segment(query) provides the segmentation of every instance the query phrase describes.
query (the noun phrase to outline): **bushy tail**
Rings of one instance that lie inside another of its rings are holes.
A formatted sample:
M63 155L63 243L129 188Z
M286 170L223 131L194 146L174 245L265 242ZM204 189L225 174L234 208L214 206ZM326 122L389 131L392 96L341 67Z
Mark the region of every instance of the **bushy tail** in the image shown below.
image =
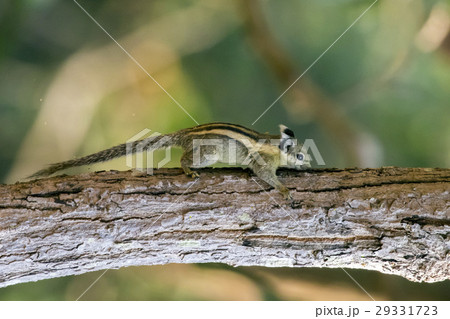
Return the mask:
M167 147L178 144L172 134L165 135L153 136L145 139L122 144L113 147L96 153L79 158L58 163L52 164L48 167L39 171L28 177L29 178L36 178L48 176L59 171L69 168L93 164L107 161L130 154L132 154L144 151L149 151Z

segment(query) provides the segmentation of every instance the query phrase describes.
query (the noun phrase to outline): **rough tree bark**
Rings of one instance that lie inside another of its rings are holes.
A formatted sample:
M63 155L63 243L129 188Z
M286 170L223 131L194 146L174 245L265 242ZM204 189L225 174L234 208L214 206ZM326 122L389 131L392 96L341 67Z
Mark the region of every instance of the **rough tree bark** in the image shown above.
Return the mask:
M450 169L393 168L333 170L280 171L281 179L293 192L294 202L288 203L279 194L249 172L241 169L205 169L200 171L201 178L195 181L183 175L180 169L157 169L152 177L136 172L101 172L72 176L62 176L11 185L0 185L0 287L19 283L82 273L103 269L139 265L218 262L236 266L253 265L272 267L342 267L377 270L384 273L399 275L413 281L435 282L450 278L449 248L450 218Z

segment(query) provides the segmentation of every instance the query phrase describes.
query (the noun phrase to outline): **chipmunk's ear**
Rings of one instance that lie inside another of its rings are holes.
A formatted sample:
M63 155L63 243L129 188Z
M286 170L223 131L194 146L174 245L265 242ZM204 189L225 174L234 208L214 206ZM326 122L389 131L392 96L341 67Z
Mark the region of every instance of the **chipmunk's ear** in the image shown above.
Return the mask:
M279 127L280 127L281 137L283 139L292 139L296 136L294 136L294 132L284 125L280 124Z
M294 134L292 130L281 124L280 124L279 128L280 126L281 137L279 147L283 152L288 153L291 147L295 145Z

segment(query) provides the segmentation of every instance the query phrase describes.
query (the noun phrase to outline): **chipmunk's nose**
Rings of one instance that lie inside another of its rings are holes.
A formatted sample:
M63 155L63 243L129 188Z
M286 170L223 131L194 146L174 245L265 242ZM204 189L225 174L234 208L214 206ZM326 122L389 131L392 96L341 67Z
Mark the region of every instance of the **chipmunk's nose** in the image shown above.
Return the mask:
M306 154L302 166L307 167L311 167L311 156L308 154Z

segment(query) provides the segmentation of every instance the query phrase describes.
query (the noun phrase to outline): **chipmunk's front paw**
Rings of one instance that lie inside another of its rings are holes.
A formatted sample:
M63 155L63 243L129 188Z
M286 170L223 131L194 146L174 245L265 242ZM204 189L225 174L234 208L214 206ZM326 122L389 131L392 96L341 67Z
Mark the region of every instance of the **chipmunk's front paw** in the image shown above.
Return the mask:
M284 199L289 201L293 200L293 198L289 190L290 189L284 188L280 190L281 194L283 195Z

